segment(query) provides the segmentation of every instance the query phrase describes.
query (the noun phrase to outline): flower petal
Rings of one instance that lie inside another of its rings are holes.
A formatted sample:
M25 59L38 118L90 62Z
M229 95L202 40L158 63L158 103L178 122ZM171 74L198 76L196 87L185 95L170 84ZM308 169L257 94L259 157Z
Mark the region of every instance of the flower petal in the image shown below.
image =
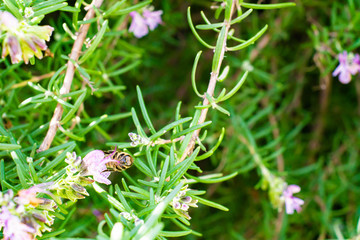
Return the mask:
M154 30L158 25L162 23L161 14L162 16L163 11L159 10L160 11L150 11L146 9L145 9L143 13L143 15L145 19L146 24L149 26L150 30Z
M140 14L134 11L130 13L130 15L132 18L132 22L129 29L129 32L133 32L135 36L135 37L140 38L148 34L149 31L145 21L141 16Z

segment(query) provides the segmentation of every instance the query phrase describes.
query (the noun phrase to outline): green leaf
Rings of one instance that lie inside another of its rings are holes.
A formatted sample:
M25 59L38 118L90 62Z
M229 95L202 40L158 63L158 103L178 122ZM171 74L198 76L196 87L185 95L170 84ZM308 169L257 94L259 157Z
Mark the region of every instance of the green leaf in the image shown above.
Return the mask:
M245 42L245 40L240 39L231 35L232 34L228 34L228 38L230 38L230 39L243 43L241 42ZM201 11L201 15L206 23L208 24L212 24L211 23L207 18L203 11ZM218 29L212 29L216 32L220 32L220 30Z
M216 47L210 45L203 40L196 31L196 30L192 22L191 17L190 7L188 7L187 15L188 23L194 35L198 40L198 41L206 47L212 49Z
M63 134L72 139L78 141L85 141L85 138L83 136L79 136L73 133L69 130L67 130L61 127L59 127L59 129Z
M108 26L108 22L109 21L105 20L102 25L101 28L97 34L95 38L92 42L90 47L87 50L83 56L79 59L78 63L81 64L85 62L93 53L97 48L99 44L102 40L106 30Z
M156 176L157 174L156 175L156 170L151 154L151 149L149 145L146 149L146 156L148 164L152 173L152 176Z
M138 158L136 158L134 162L134 165L142 172L146 175L149 176L154 176L152 172L143 161L142 161Z
M141 188L134 186L129 186L130 189L144 196L145 197L147 198L145 199L149 199L150 196L148 191L145 190Z
M146 108L145 105L141 91L139 86L136 86L137 93L141 111L144 118L145 122L147 125L151 133L154 134L156 133L156 130L154 128L149 116Z
M233 96L241 87L245 81L248 75L248 71L246 71L242 77L233 89L223 97L219 99L216 100L218 101L225 101Z
M108 116L101 121L103 122L116 121L122 119L132 116L132 113L130 112L125 112L127 113L122 113L110 115L106 115ZM84 123L89 123L97 120L99 118L97 117L95 118L89 118L81 119L81 122Z
M187 117L173 122L167 125L151 136L150 137L149 139L152 141L158 138L173 128L179 125L189 121L193 118L191 117Z
M59 230L56 230L45 234L41 237L44 239L52 238L61 234L67 231L65 230L67 229L63 229Z
M248 10L244 13L231 21L231 25L236 23L240 22L247 17L252 13L253 9L250 9Z
M142 195L144 194L135 193L131 192L127 192L123 191L122 194L126 197L127 197L140 200L147 200L150 198L147 196Z
M12 0L4 0L5 5L6 5L14 16L20 20L24 19L23 18L19 11L20 10L15 4Z
M215 146L210 150L204 154L200 156L197 156L195 160L196 161L198 161L206 159L210 157L216 150L220 145L223 139L225 132L225 128L222 128L222 130L219 138Z
M188 180L187 183L199 183L197 182L209 184L221 182L226 181L236 176L237 176L238 172L235 172L226 176L215 178L208 178L208 175L199 177L195 177L189 174L185 173L185 176L193 180L195 181Z
M122 68L112 72L108 73L107 74L108 77L114 77L122 74L129 71L134 68L138 66L139 64L140 66L141 60L138 60Z
M110 15L114 12L118 11L126 1L127 0L123 0L119 1L114 4L103 13L104 18L105 17L108 17Z
M47 150L40 152L35 155L35 159L39 159L40 158L49 156L55 153L60 151L61 150L70 147L68 146L72 146L76 143L72 141L68 142L67 142L58 146L53 147Z
M183 154L192 138L192 133L188 133L185 137L183 141L182 142L179 152L181 153L179 154ZM201 110L196 110L194 114L194 116L192 122L191 121L190 127L191 127L197 124L199 120L201 112Z
M0 150L6 150L10 151L11 150L20 149L21 147L20 145L16 144L6 144L0 143Z
M197 29L206 30L218 28L223 26L225 24L223 23L214 23L212 24L201 24L196 26Z
M120 149L127 148L134 148L137 146L132 146L131 143L117 142L109 142L105 144L107 145L105 146L116 146Z
M165 183L165 189L169 189L175 184L176 184L189 168L193 162L195 158L198 154L200 150L200 149L198 146L191 155L191 156L187 158L182 162L182 166L181 167L176 173L174 176L172 176L169 182Z
M106 200L114 207L120 211L123 212L125 211L125 209L124 207L120 202L110 195L104 190L95 182L91 184L92 185L94 189L102 198Z
M81 10L77 8L70 6L66 6L60 9L62 11L69 12L78 13L76 12L81 12Z
M45 15L50 13L53 12L57 11L67 6L68 4L65 2L64 2L57 4L48 6L48 7L43 8L40 10L35 11L33 17L33 18L41 15Z
M292 7L296 6L296 3L292 2L285 3L269 4L260 4L246 3L244 2L240 4L240 5L246 8L257 9L265 9L263 10L270 9L277 9L281 8Z
M226 46L226 40L225 38L227 37L226 30L226 26L224 25L221 30L218 37L217 41L213 58L212 67L212 73L218 73L220 68L220 61L223 56L224 49Z
M192 230L188 230L186 231L160 231L159 235L161 236L168 237L180 237L188 235L192 233Z
M157 196L161 196L161 192L164 185L167 174L167 172L169 165L169 155L165 160L164 164L161 170L160 178L159 179L159 183L156 193Z
M230 21L232 13L233 4L235 4L235 1L231 0L226 0L225 11L225 20Z
M104 115L101 116L97 119L93 121L85 128L81 130L79 134L81 135L85 135L86 134L94 128L105 119L108 117L105 113Z
M224 81L227 76L229 72L230 68L229 66L226 66L223 70L221 74L219 75L218 80L220 82Z
M3 181L5 181L5 166L4 159L1 159L0 164L0 182L2 191L4 192L6 189L5 185L3 185Z
M55 5L65 2L67 0L46 0L48 1L43 1L36 4L32 7L34 11L37 11L44 8Z
M82 102L83 102L86 95L86 89L84 89L81 91L82 93L78 98L75 103L74 106L66 115L61 121L60 124L62 125L68 122L76 112L80 106Z
M110 13L107 15L114 15L114 16L118 15L122 15L127 14L133 11L136 11L148 5L153 1L151 0L147 0L149 1L144 1L134 5L129 5L131 6L124 9L114 10Z
M105 220L107 223L110 229L111 228L112 229L114 225L114 224L111 220L108 214L106 212L104 215Z
M193 126L182 131L175 134L170 138L173 139L174 139L186 134L190 132L194 132L195 130L200 129L209 125L213 122L212 121L208 121L206 122L205 122L201 124Z
M252 44L264 34L268 27L268 25L265 25L260 31L251 38L245 42L236 46L232 47L228 47L227 50L230 51L235 51L240 50L247 47Z
M48 85L48 90L51 91L52 91L52 87L55 81L62 71L64 71L67 67L67 65L64 65L60 67L54 74L51 78Z
M229 209L222 205L205 199L197 196L192 195L191 197L194 199L198 200L199 203L215 208L216 208L223 211L229 211Z
M39 171L37 175L40 177L44 176L45 174L49 174L50 170L52 169L61 163L62 163L66 156L67 152L71 152L75 147L77 145L73 142L72 141L69 147L68 147L60 154L54 159L50 162L43 168Z
M134 108L132 108L131 111L134 124L136 126L138 134L142 137L147 137L146 133L145 132L141 126L141 125L137 116L136 112Z
M196 85L196 79L195 81L196 74L196 70L202 51L199 51L196 56L195 59L193 66L191 75L192 85L194 91L198 96L202 98L203 97L198 91Z
M129 212L133 209L132 208L127 202L125 198L122 193L118 184L115 184L115 191L118 196L119 199L122 204L127 212Z

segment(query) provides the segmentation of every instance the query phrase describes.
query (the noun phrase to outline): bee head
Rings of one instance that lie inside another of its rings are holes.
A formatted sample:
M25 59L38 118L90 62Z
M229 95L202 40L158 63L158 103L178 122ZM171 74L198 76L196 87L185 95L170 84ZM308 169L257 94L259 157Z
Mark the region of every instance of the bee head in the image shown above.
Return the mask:
M132 166L133 162L132 158L131 157L127 155L128 156L126 156L123 158L122 159L123 164L124 164L129 167Z

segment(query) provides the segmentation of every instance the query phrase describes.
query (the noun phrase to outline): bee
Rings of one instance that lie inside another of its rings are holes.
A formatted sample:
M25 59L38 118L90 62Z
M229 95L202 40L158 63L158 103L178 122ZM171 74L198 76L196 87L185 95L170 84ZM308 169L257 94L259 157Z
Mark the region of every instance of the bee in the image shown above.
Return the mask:
M106 168L107 166L108 171L115 171L120 172L125 170L129 168L133 165L134 160L129 154L124 152L116 151L108 150L110 151L104 151L105 156L103 157L107 157L110 156L111 160L116 160L106 163Z

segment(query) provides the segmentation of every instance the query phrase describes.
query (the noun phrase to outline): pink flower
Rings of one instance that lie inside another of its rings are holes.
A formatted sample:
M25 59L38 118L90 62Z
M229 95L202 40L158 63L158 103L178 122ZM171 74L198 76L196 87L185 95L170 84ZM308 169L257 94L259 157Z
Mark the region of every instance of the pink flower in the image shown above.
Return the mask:
M163 23L162 22L161 16L163 12L161 10L157 11L151 11L147 9L146 8L143 12L143 15L145 19L146 24L147 24L150 29L150 30L154 30L158 25L159 24Z
M142 18L140 14L134 11L130 13L130 15L132 18L132 22L129 29L129 32L133 32L135 36L135 37L140 38L148 34L149 31L145 20L146 19Z
M334 77L339 75L339 81L344 84L348 84L351 80L351 76L354 75L360 71L360 58L359 54L354 55L352 54L348 54L345 50L344 52L339 54L338 56L339 62L339 64L332 74Z
M11 61L13 63L19 63L22 59L27 64L31 58L35 56L40 59L43 57L42 51L48 49L45 41L49 41L54 28L48 26L44 26L30 25L24 21L19 22L11 13L4 11L0 11L0 32L5 36L3 41L2 52L2 58L4 58L8 55L10 55Z
M295 209L298 212L302 211L301 210L301 205L305 204L304 203L304 201L302 199L294 197L293 194L296 193L300 192L301 188L297 185L290 185L283 191L283 195L282 196L285 202L286 213L289 214L293 214Z
M132 18L132 22L130 26L129 31L134 33L135 37L140 38L148 34L149 30L154 30L158 25L162 23L162 21L161 16L163 12L161 10L157 11L151 11L147 9L146 8L143 12L143 16L141 16L138 12L134 11L129 14Z
M4 240L34 240L33 236L35 233L37 231L33 228L21 222L21 221L19 217L11 214L7 207L3 206L1 209L0 216L0 226L4 228L3 229Z
M22 59L22 52L19 41L18 40L15 36L11 35L7 35L9 36L6 36L3 43L2 58L6 57L9 53L10 55L12 64L13 63L19 63Z
M92 175L95 181L101 183L107 184L107 185L111 184L111 182L108 178L110 174L110 173L107 169L106 165L109 161L110 162L114 160L111 160L111 155L107 157L104 157L105 155L103 151L99 150L93 150L86 155L83 160L83 166L85 170L82 174L82 176L85 176Z
M36 207L37 206L42 204L47 200L43 198L38 198L36 197L38 193L43 193L53 196L50 192L46 190L49 186L53 184L54 183L50 182L48 183L44 183L36 185L33 186L27 189L23 189L18 192L17 203L24 205L28 205L29 204Z

